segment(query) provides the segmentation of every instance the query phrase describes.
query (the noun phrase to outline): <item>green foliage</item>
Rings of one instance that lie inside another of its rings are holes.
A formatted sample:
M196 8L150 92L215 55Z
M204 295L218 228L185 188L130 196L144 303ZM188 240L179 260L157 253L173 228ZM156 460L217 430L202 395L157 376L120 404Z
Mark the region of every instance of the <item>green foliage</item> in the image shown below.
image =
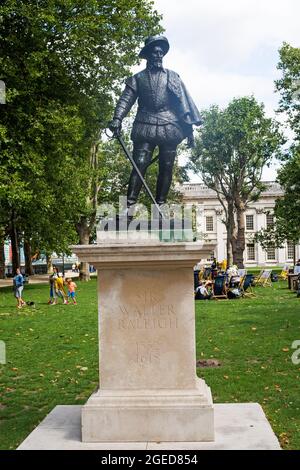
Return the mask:
M281 186L284 192L284 196L276 200L275 209L274 207L275 221L274 226L267 229L263 229L255 234L255 240L261 244L265 248L271 246L282 247L287 240L298 244L300 239L300 153L298 148L293 149L294 154L281 168L278 173L277 179Z
M245 228L244 213L249 202L257 200L265 187L261 180L262 173L264 166L270 164L272 158L278 155L283 139L277 122L265 116L264 105L259 103L252 96L233 99L226 108L222 110L217 106L213 106L203 112L204 123L196 138L196 146L191 159L191 169L200 174L205 184L210 188L216 191L225 213L224 222L227 229L227 259L229 263L229 242L232 246L233 258L233 263L243 267L243 252L245 248Z
M215 105L202 112L204 123L196 136L196 146L192 156L192 162L191 167L195 172L200 174L205 184L221 193L224 197L238 194L246 203L257 198L264 187L261 183L261 175L264 166L270 163L271 158L278 152L279 146L282 141L278 128L278 124L273 120L265 116L263 104L257 103L254 97L234 98L224 110Z
M160 18L149 0L124 0L120 1L90 0L86 1L57 0L25 1L5 0L0 7L0 79L5 82L7 93L6 105L1 105L0 130L0 222L9 233L12 217L19 233L25 233L40 249L62 251L76 238L74 225L82 215L89 216L91 210L89 199L94 186L97 169L90 165L90 150L98 139L99 131L104 128L112 113L114 94L137 60L138 48L146 35L162 31L159 25Z
M300 239L300 129L300 48L295 48L285 43L279 51L280 59L278 66L282 73L282 77L276 81L276 87L281 95L279 111L283 113L287 118L290 127L294 134L290 147L284 157L285 162L278 172L277 180L281 185L284 192L284 196L276 201L274 212L275 216L275 223L273 227L258 232L255 237L258 242L264 247L275 245L279 247L283 245L286 240L293 241L296 245Z
M300 141L300 48L293 47L286 43L285 42L279 51L280 58L278 68L282 72L282 77L275 82L277 91L281 93L280 103L279 111L284 112L288 118L288 122L292 130L294 131L296 140Z

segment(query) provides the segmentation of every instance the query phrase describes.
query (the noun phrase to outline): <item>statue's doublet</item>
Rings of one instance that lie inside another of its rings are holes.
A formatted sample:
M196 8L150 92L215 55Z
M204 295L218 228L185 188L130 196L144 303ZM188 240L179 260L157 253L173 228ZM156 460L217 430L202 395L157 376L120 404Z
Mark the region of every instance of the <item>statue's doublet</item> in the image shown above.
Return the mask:
M158 72L154 73L146 69L127 80L126 84L132 88L138 99L138 110L135 121L151 124L164 125L168 122L178 122L179 118L176 112L176 98L169 89L169 74L167 70L162 70Z
M141 141L146 141L156 145L167 144L177 145L186 137L192 133L192 124L201 122L201 118L197 109L187 92L178 74L168 69L163 69L153 72L147 68L131 77L126 80L126 87L117 105L115 113L115 117L122 120L127 114L136 100L138 98L138 111L134 122L131 137L134 142Z

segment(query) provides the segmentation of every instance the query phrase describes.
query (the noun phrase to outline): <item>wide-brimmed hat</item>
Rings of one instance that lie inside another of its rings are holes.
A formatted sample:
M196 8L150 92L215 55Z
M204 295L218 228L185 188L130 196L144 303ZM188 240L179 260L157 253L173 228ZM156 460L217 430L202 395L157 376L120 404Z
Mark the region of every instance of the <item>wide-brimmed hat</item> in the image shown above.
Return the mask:
M139 57L146 59L149 51L154 45L159 45L162 49L164 53L165 56L169 50L169 43L166 37L157 35L155 36L150 36L146 38L144 47L142 49L139 54Z

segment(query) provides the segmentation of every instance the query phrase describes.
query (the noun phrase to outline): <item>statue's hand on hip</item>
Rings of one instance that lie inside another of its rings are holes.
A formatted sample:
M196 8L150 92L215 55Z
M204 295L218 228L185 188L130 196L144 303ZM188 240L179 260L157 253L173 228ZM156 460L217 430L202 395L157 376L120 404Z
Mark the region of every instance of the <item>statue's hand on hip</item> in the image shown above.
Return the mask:
M114 136L119 136L121 132L122 124L121 120L114 118L109 124L109 128L112 132Z

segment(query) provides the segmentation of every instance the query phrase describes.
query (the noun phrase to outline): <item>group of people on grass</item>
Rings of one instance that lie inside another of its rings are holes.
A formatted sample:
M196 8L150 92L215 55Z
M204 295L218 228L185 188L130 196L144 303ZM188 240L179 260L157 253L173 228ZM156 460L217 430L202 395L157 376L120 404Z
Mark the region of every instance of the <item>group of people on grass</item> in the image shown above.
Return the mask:
M214 297L214 293L213 289L214 281L218 275L226 276L226 285L228 288L237 289L230 292L230 295L234 296L239 297L238 289L240 285L241 279L242 281L240 271L236 265L232 265L227 267L226 259L220 263L217 262L216 258L213 258L212 262L210 267L202 268L198 273L198 278L195 287L195 300L209 300Z
M57 304L59 298L63 300L63 304L67 304L72 302L76 305L77 303L75 294L77 287L76 283L70 278L65 279L59 271L57 267L53 267L53 273L49 277L50 291L50 295L48 303L49 305L53 305ZM20 309L24 306L28 304L32 304L32 302L28 303L23 298L23 292L25 281L24 277L21 272L20 268L17 268L16 273L13 279L13 287L14 295L17 301L17 308Z
M49 299L48 304L53 305L57 304L59 297L63 302L63 304L67 304L72 301L74 305L77 304L75 293L77 286L75 282L70 278L65 279L59 271L57 267L53 267L53 273L49 276L50 290L50 295ZM68 288L66 293L65 285Z

